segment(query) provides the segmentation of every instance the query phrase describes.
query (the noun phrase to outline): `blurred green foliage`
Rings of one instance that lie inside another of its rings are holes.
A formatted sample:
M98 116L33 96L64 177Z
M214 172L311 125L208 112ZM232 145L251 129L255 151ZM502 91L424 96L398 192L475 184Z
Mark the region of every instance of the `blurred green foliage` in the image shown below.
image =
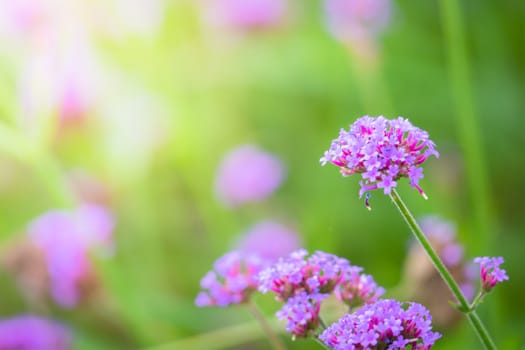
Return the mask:
M503 255L510 281L498 286L481 307L481 315L502 350L524 347L525 311L522 251L525 244L524 231L525 164L522 160L525 96L525 46L523 42L524 1L461 1L469 67L481 144L476 145L484 156L492 222L487 246L476 245L477 233L458 125L458 115L452 94L440 5L436 2L396 1L393 21L380 40L380 60L376 72L360 68L360 62L326 31L319 1L296 2L294 18L282 29L249 33L230 38L202 27L196 5L188 0L169 3L161 29L153 38L134 37L119 41L98 37L95 44L101 57L130 82L162 102L164 115L159 120L161 132L159 145L146 155L144 165L135 167L134 147L118 156L128 158L119 162L107 154L107 142L117 130L106 130L104 136L96 123L67 130L57 138L38 146L43 160L16 154L25 145L9 143L2 135L0 158L0 211L0 238L6 243L22 234L28 222L47 210L65 205L60 193L69 191L63 176L70 169L81 169L102 180L111 192L110 205L117 218L115 257L97 261L105 292L104 299L67 311L52 307L49 314L69 324L75 330L77 349L175 349L178 341L233 326L250 335L233 349L265 349L269 347L243 307L198 309L193 303L201 278L216 259L231 248L236 238L257 220L272 218L292 221L304 238L305 248L335 253L366 269L382 285L393 290L399 282L410 236L407 228L387 197L375 192L371 199L373 210L369 213L358 198L358 179L341 177L333 166L319 167L318 160L338 131L363 114L408 117L413 124L429 131L442 156L429 161L422 185L431 199L425 201L403 181L399 189L416 217L436 213L456 223L468 256ZM233 210L222 207L213 194L214 173L225 152L242 143L255 143L283 158L288 174L284 185L268 201ZM0 56L0 118L3 127L15 131L19 108L15 105L16 85L9 55ZM5 317L29 311L11 277L2 271L0 315ZM465 324L445 332L435 349L478 348L477 340L469 326ZM256 297L271 320L277 307L270 296ZM316 349L319 344L300 340L287 342L291 349ZM364 103L366 94L378 104ZM139 123L134 115L127 123ZM153 118L146 113L139 118Z

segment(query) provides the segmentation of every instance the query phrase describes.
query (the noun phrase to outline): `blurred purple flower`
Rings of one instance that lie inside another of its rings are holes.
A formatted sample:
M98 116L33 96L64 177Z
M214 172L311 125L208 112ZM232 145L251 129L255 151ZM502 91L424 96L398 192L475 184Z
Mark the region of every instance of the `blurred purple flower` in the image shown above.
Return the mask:
M354 43L362 41L366 41L380 33L388 25L392 11L390 0L324 0L324 6L327 24L333 35L340 41Z
M237 246L239 250L248 253L256 254L262 258L273 262L279 258L287 255L301 246L301 240L297 232L286 226L274 221L267 220L258 223L251 228L243 237Z
M364 116L356 120L350 127L349 131L341 129L339 137L332 141L330 148L320 160L322 165L329 162L339 167L343 176L348 176L360 172L365 182L360 182L361 187L360 196L371 190L383 189L384 194L390 194L393 188L397 186L397 180L404 177L409 177L410 185L415 188L426 198L425 194L419 185L419 181L423 176L423 169L418 167L424 163L429 156L440 156L434 148L434 144L429 138L427 132L412 125L408 120L400 117L391 121L381 116L375 117Z
M259 290L264 293L271 291L277 294L276 298L280 301L285 301L299 293L306 292L310 294L314 294L318 293L327 294L331 293L342 278L344 270L351 265L346 259L340 258L334 255L318 251L307 258L308 252L305 250L299 250L291 253L288 257L281 258L274 264L261 271L258 277L259 281Z
M287 0L209 0L204 2L204 6L206 6L206 12L211 22L220 25L225 25L240 29L249 30L273 27L279 25L283 20L286 15L287 9Z
M30 240L44 252L51 283L51 293L56 302L64 307L73 307L78 303L80 296L78 288L81 279L91 273L92 269L88 254L91 249L99 247L109 251L113 250L112 233L114 224L113 217L105 208L95 205L85 204L72 211L59 210L51 211L35 219L28 228Z
M384 294L385 291L383 287L378 286L371 275L363 274L363 267L351 266L345 269L341 280L335 291L337 298L345 303L352 309L377 301L380 296Z
M27 315L23 315L7 319L0 319L0 350L66 350L71 348L71 335L68 329L62 325L54 321L37 316Z
M455 266L461 263L463 258L463 246L456 241L456 228L452 223L437 216L428 216L418 220L421 227L424 233L431 241L446 266L450 267Z
M235 207L248 202L256 202L261 201L274 192L279 186L283 180L284 174L283 166L280 160L276 157L259 149L258 147L251 145L244 145L233 150L226 155L219 167L215 182L215 189L219 200L228 206Z
M431 348L436 340L442 336L438 333L432 331L431 325L432 319L429 313L422 305L415 303L409 303L405 304L397 301L388 299L378 301L372 304L367 304L353 313L345 316L325 330L318 338L329 347L336 350L353 349L403 349L408 348L416 350L427 350Z
M329 294L322 294L316 293L310 294L304 291L301 291L294 296L287 300L283 307L276 314L278 319L287 321L286 330L291 333L294 339L297 337L305 338L313 334L319 325L320 321L319 317L321 301L327 298Z
M504 261L503 257L478 257L474 259L474 262L480 264L480 276L481 280L482 288L486 293L490 292L495 285L499 283L509 279L507 275L505 270L499 267Z
M257 290L257 281L256 276L264 265L264 261L255 255L245 254L238 251L234 251L226 254L217 260L214 264L214 269L206 274L201 281L201 286L204 290L196 297L195 304L200 307L209 306L218 306L223 307L235 304L240 304L248 301L252 293Z

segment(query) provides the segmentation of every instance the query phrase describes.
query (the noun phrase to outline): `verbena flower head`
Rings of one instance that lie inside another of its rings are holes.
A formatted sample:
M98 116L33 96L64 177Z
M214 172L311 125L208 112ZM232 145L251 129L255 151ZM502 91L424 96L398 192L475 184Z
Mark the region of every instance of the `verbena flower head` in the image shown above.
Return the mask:
M328 347L336 350L359 349L401 349L426 350L431 348L436 340L440 338L440 334L432 331L431 323L432 319L429 313L422 305L415 303L402 303L395 300L385 299L364 306L353 313L345 316L325 330L319 337Z
M419 185L419 181L423 176L423 170L420 166L424 163L429 156L440 156L434 148L434 143L428 138L428 133L412 125L408 120L400 117L391 121L381 116L377 117L364 116L356 120L350 127L348 131L341 129L339 137L333 141L329 149L320 160L322 165L329 162L339 167L344 177L357 173L362 174L360 197L369 190L382 189L385 194L390 194L393 188L397 187L397 181L404 177L409 178L410 185L416 189L426 198L425 194Z
M92 267L89 256L90 251L99 247L109 251L113 250L112 233L114 224L113 217L105 208L95 205L85 204L74 210L69 211L63 210L50 211L34 220L29 226L28 231L31 242L44 252L51 285L51 294L57 303L64 307L73 307L78 303L81 297L80 286L81 281L92 273Z
M335 291L337 298L347 304L351 309L377 301L380 296L384 294L385 291L383 287L378 286L371 275L363 274L363 268L356 266L350 266L345 269L342 277Z
M278 319L287 321L286 328L287 331L292 334L293 338L299 337L301 338L305 338L312 335L319 325L320 320L319 317L321 301L328 297L328 294L324 294L314 293L310 294L305 291L301 291L294 296L287 300L282 309L277 312L276 315Z
M5 319L0 319L0 349L5 350L66 350L71 348L72 339L70 331L62 325L54 321L41 317L29 315L22 315L16 317Z
M301 246L301 240L298 233L293 229L278 222L269 220L265 220L254 225L243 237L237 246L239 250L248 253L256 254L262 258L270 261L274 261L281 257L286 256Z
M490 292L495 285L499 283L509 279L507 275L505 270L499 267L504 261L503 257L478 257L474 259L474 262L480 264L480 275L482 287L485 292Z
M201 281L201 287L205 290L199 293L195 301L196 305L200 307L207 306L215 306L224 307L230 305L243 303L248 301L252 293L257 290L257 280L256 276L264 265L264 261L255 255L244 254L238 251L234 251L226 254L217 260L214 264L214 269L206 274Z
M215 182L215 190L219 200L229 207L236 207L247 202L258 202L263 200L274 192L280 185L284 177L284 168L280 160L273 155L265 152L253 145L245 145L237 148L226 155L219 168Z
M326 294L332 292L341 279L343 272L350 264L347 260L334 255L318 251L307 258L308 252L305 250L299 250L292 253L287 258L281 258L274 264L261 271L258 277L259 281L259 291L265 293L271 291L277 294L276 298L280 301L285 301L299 293L305 292L309 294L321 293Z

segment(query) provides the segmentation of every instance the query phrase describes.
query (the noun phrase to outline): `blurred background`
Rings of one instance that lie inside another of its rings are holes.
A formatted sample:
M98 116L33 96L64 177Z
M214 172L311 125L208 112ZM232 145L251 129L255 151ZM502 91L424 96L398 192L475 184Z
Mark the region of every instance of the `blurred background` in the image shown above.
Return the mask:
M524 349L525 312L523 254L525 243L524 130L525 82L524 2L517 0L494 1L318 0L89 0L0 0L0 348L47 349L41 339L55 337L53 349L266 349L271 348L245 307L197 308L194 303L200 281L218 257L244 244L257 230L257 247L320 250L341 256L362 267L387 289L387 296L430 303L441 297L438 309L449 308L447 292L424 294L427 277L415 276L410 267L420 262L411 249L411 234L387 196L373 192L370 213L358 197L358 177L343 178L332 164L321 168L319 159L340 131L362 115L408 118L413 124L428 131L442 157L427 161L421 184L430 199L426 201L402 179L398 189L417 218L439 215L461 249L462 262L477 256L503 256L510 280L496 287L479 310L500 349ZM436 326L443 334L435 349L479 349L479 343L469 325L453 315ZM279 306L269 294L254 297L272 323ZM315 341L296 340L281 334L290 349L319 349ZM16 328L33 339L15 339Z

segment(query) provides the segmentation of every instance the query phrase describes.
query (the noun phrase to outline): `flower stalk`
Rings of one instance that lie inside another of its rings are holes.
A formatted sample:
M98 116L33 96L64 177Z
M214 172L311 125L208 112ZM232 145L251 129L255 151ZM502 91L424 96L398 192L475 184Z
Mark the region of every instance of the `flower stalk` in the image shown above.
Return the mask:
M426 252L431 261L448 287L459 303L458 310L464 313L478 336L485 349L492 350L497 349L494 343L479 317L466 298L463 294L459 286L453 277L431 245L414 218L406 205L401 198L396 190L392 189L390 196L394 204L398 209L416 238Z
M266 335L274 350L286 350L286 348L278 336L271 327L266 319L262 314L256 305L251 300L246 303L247 308L250 312L259 323L263 331Z

